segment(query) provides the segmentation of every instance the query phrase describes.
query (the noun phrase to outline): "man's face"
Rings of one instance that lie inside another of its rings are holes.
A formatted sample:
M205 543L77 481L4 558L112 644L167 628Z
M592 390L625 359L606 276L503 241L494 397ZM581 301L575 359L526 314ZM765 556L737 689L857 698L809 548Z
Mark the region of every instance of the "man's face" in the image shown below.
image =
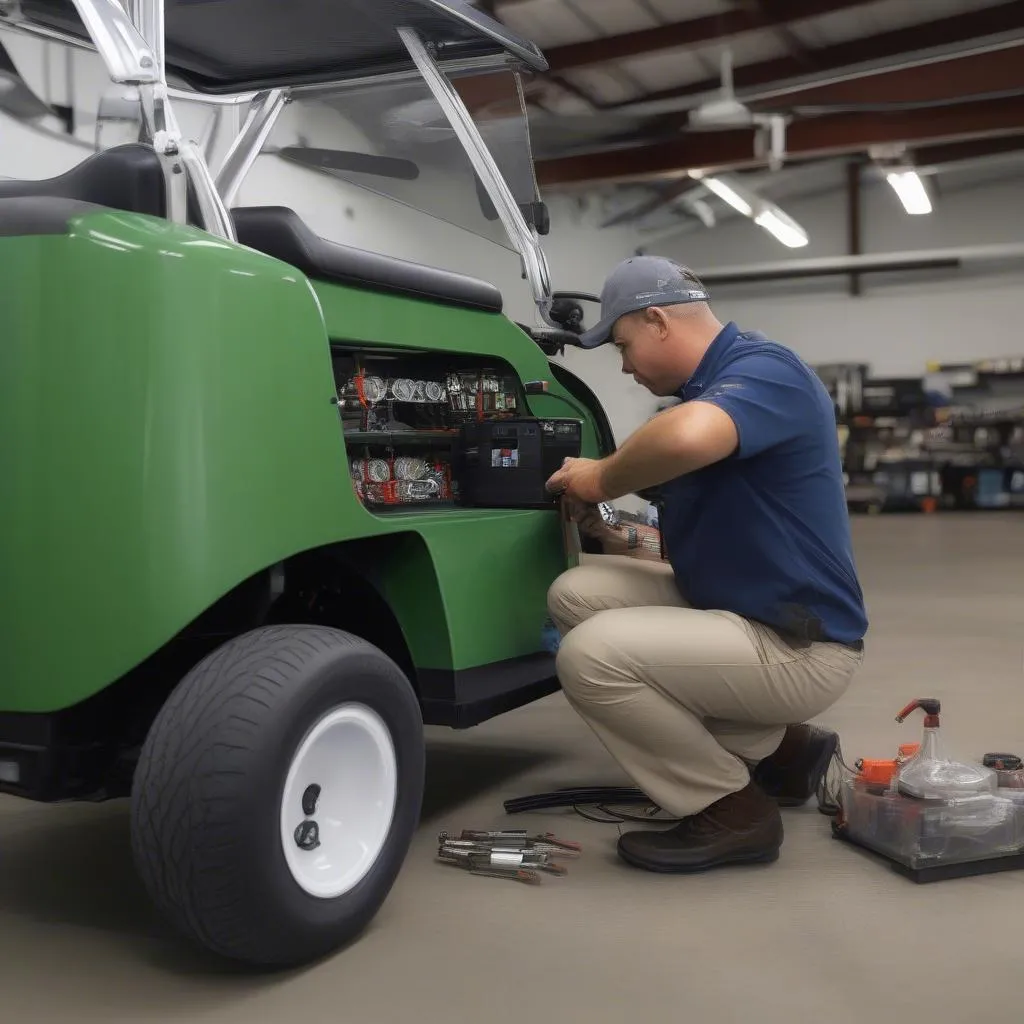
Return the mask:
M636 381L657 396L673 395L685 382L679 375L671 339L672 324L661 309L649 309L623 316L615 323L611 339L622 359L622 372L633 376Z

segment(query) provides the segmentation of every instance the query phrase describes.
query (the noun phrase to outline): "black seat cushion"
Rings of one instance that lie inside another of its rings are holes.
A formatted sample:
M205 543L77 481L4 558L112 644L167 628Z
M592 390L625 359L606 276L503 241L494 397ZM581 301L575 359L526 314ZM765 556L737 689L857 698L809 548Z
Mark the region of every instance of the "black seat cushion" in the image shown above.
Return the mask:
M290 264L314 279L352 285L500 314L503 307L502 294L493 285L467 276L331 242L315 234L292 210L282 207L241 207L232 211L240 243Z
M0 198L39 199L51 197L160 217L166 216L166 186L160 159L151 147L140 144L127 144L97 153L62 175L44 180L0 180Z
M290 264L315 279L343 283L496 313L504 308L501 293L491 284L466 276L334 243L317 236L291 209L280 207L251 207L232 210L239 242ZM0 201L0 235L61 232L70 218L86 209L103 207L161 217L166 217L166 183L160 159L151 147L140 144L128 144L97 153L63 175L43 180L0 180L0 199L20 200L6 205ZM199 223L194 192L189 189L189 221Z

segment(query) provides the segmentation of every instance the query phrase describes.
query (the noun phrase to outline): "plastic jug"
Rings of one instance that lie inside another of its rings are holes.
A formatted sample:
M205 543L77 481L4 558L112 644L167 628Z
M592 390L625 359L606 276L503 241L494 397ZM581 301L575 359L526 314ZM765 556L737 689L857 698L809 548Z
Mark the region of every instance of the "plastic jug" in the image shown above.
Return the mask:
M902 723L916 708L925 711L923 734L919 752L899 768L895 788L902 794L923 799L947 800L980 794L994 794L997 787L997 777L995 772L985 766L949 760L940 738L940 702L936 699L926 698L913 701L896 716L896 721Z

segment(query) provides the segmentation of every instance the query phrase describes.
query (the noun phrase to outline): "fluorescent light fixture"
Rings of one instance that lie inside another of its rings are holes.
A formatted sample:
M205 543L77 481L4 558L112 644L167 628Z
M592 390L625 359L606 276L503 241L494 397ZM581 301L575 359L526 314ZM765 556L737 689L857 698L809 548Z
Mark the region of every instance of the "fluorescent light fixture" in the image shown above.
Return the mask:
M886 174L886 179L899 198L906 212L911 215L921 215L931 213L932 205L926 189L918 173L914 170L892 171Z
M772 235L780 242L790 248L798 248L808 245L808 236L802 227L778 209L764 209L754 217L754 222Z
M719 177L700 177L702 184L744 216L751 217L753 213L752 205L748 201L726 182Z
M780 242L791 249L808 245L808 233L783 210L741 185L735 185L720 177L693 170L689 174L742 215L751 219L759 226L771 234Z
M702 199L691 199L684 201L683 205L701 220L705 227L710 228L714 227L716 223L716 218L713 210L709 204Z

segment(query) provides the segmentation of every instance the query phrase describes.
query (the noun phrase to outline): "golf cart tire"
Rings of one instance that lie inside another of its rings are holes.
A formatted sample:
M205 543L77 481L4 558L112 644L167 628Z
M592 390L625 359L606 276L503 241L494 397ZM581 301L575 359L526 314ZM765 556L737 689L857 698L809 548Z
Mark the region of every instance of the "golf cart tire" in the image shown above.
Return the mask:
M401 867L420 816L424 776L423 720L414 691L401 669L379 649L350 633L315 626L274 626L249 632L219 647L181 681L159 713L147 737L133 781L131 807L133 856L152 901L174 926L205 950L255 968L272 969L307 964L333 952L363 931L386 899ZM320 850L288 849L294 821L296 839L312 818L306 796L290 801L299 764L319 770L324 814L317 833L324 840ZM341 874L325 887L313 859L331 859L329 834L334 835ZM360 815L376 830L372 843L341 826ZM344 863L355 854L356 866Z

